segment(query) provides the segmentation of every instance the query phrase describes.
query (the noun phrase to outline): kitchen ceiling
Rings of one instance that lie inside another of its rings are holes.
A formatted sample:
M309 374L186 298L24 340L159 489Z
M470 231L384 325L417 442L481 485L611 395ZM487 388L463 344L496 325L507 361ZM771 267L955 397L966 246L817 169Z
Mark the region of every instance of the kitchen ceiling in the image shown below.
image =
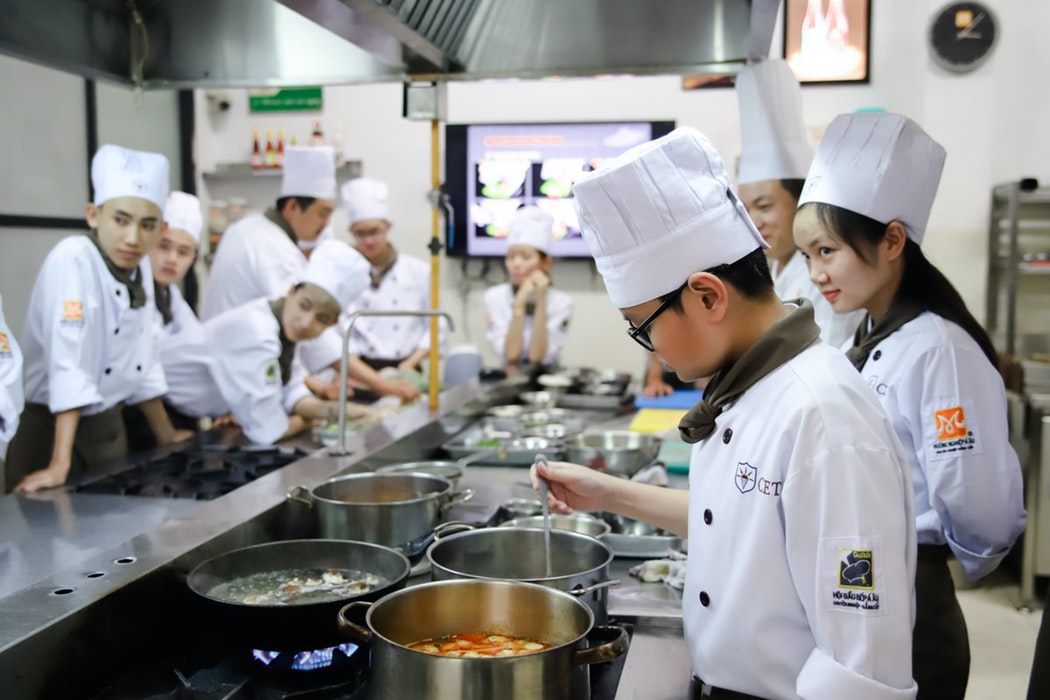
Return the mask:
M735 73L749 56L767 54L780 1L771 0L5 0L5 20L0 26L0 52L88 77L150 88L279 86L422 80L463 80L623 74Z

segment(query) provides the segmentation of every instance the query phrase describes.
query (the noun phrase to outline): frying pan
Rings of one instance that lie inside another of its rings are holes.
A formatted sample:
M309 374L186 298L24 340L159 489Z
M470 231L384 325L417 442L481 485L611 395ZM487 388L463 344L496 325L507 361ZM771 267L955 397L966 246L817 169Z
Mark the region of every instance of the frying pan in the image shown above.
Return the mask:
M337 612L347 603L357 601L375 601L387 594L404 587L410 568L408 558L387 547L361 542L338 540L290 540L251 546L230 551L202 563L192 570L187 579L188 586L199 597L202 612L219 631L233 641L255 649L274 651L299 651L320 649L347 641L338 629ZM360 571L378 576L385 582L368 593L321 602L296 605L254 605L225 601L210 594L221 583L255 574L292 569L325 569L329 568Z

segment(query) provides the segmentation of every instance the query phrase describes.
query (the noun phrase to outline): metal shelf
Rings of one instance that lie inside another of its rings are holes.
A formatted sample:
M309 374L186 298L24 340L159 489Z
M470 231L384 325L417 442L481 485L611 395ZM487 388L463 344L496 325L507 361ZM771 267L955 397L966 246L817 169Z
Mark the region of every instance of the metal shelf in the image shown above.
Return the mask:
M210 182L242 182L248 179L257 178L269 178L280 177L283 173L282 168L253 168L250 163L219 163L214 171L201 173L204 180ZM362 166L361 161L354 160L345 162L337 168L336 174L338 179L344 180L362 177Z

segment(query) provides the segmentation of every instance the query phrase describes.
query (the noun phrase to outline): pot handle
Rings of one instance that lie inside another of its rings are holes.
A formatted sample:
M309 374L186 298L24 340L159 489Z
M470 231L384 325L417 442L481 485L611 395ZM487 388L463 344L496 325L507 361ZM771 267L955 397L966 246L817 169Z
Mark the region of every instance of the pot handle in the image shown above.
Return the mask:
M372 635L369 630L349 620L348 615L349 611L353 608L358 607L370 608L373 603L368 601L353 601L343 606L338 612L338 627L341 632L355 641L361 644L370 644Z
M579 597L583 596L587 594L604 588L621 585L621 580L617 579L612 579L599 582L585 587L580 584L568 591L572 595Z
M455 505L469 501L474 496L474 491L471 487L451 494L449 500L441 506L441 510L443 511L448 509Z
M434 541L438 541L444 537L459 532L474 530L476 526L470 523L453 521L451 522L442 523L435 527L433 534Z
M297 485L288 491L286 495L287 499L293 501L300 503L312 508L314 504L312 495L307 487L302 485Z
M629 639L626 629L617 625L597 626L590 631L599 633L605 636L613 636L611 640L600 645L576 650L574 656L574 662L578 665L588 665L609 662L626 653L629 647Z

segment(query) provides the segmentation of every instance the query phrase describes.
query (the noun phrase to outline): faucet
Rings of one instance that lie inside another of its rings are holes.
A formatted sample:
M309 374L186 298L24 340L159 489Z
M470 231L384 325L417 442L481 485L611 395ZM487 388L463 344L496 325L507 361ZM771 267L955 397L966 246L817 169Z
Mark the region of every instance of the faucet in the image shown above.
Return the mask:
M379 317L422 317L427 318L442 317L448 322L449 330L454 330L454 324L450 315L446 312L437 310L423 311L392 311L377 310L373 311L356 311L350 314L343 330L342 339L342 352L340 364L339 408L338 427L338 441L337 452L331 454L338 456L347 455L345 431L347 418L346 404L347 400L348 366L348 356L350 332L357 319L364 316ZM438 383L437 378L437 367L430 367L429 391L431 410L435 410L437 406ZM431 343L435 345L438 341L437 334L432 334Z

